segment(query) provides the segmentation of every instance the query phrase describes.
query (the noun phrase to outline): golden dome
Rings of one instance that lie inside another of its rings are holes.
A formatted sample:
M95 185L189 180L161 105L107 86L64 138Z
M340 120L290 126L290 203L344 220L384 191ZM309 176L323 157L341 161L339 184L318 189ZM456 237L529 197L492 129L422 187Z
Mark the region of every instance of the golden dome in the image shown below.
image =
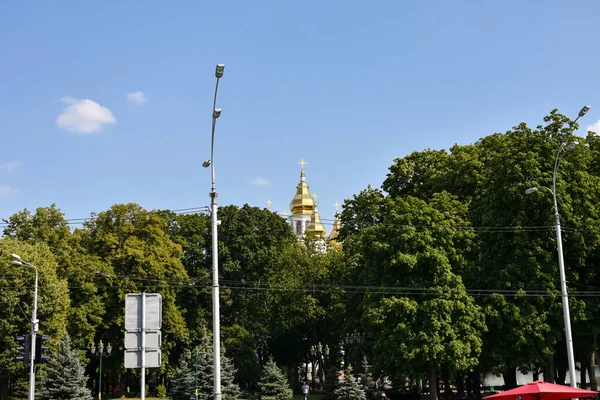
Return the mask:
M300 182L297 186L297 191L295 195L290 204L290 209L293 215L310 215L313 213L314 205L315 205L313 199L310 194L308 185L306 182L304 170L302 169L300 177Z
M319 236L325 237L326 231L324 227L321 222L316 200L317 196L315 192L314 197L314 210L311 216L311 221L307 229L307 232L312 232Z

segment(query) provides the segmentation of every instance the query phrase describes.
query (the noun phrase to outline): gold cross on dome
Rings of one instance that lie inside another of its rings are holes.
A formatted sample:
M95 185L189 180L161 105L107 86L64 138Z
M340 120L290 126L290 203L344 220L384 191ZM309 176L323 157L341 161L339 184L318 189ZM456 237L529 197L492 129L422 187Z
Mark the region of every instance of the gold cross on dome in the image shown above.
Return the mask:
M288 213L285 211L284 210L281 214L284 218L287 217Z
M268 199L266 203L268 207L269 211L272 203L273 205L273 202Z
M304 165L308 163L304 161L303 158L297 163L300 164L302 169L303 172L304 170Z
M336 204L335 202L334 206L336 210L336 215L338 212L338 210L341 205L336 201Z
M316 203L318 197L317 193L313 193L312 196L312 197Z

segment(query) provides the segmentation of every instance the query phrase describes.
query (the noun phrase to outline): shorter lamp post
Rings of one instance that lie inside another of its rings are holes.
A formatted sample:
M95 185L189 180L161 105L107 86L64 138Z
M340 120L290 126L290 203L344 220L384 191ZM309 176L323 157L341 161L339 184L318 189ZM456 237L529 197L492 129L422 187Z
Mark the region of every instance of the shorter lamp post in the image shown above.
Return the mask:
M23 260L18 254L10 254L13 259L12 264L20 266L26 266L35 269L35 283L31 322L31 341L29 366L30 368L29 393L28 400L34 400L35 394L35 369L36 335L38 331L37 307L38 297L38 270L36 266Z
M98 392L98 399L101 399L102 391L102 363L103 357L106 350L106 357L110 357L112 349L110 342L106 348L105 348L102 341L100 341L97 349L93 343L90 349L92 354L99 358L99 369Z
M347 356L348 362L351 366L351 359L355 357L351 357L353 353L356 355L356 350L351 352L353 344L354 345L360 345L364 343L365 343L365 335L360 333L355 330L353 334L348 334L345 338L345 342L348 348L348 352L349 352Z
M324 348L320 342L315 346L311 346L310 353L313 359L317 360L318 371L319 377L319 383L323 384L324 380L324 373L323 368L324 370L325 358L329 357L330 350L327 344ZM314 372L312 375L314 376Z

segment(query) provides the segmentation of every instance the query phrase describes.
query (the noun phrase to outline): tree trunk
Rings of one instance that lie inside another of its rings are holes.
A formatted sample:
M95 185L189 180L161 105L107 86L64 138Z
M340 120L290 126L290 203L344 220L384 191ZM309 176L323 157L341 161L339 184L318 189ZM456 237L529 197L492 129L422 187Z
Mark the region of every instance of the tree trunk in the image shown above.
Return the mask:
M466 388L467 396L470 397L473 392L473 385L472 372L471 374L467 374L467 375L465 378L466 384Z
M544 380L545 382L554 383L556 379L555 375L554 357L550 356L546 358L543 368L543 372Z
M481 375L478 369L476 371L469 373L469 377L475 400L481 400Z
M595 366L596 368L595 359L595 351L592 351L589 357L589 374L590 386L590 390L596 391L598 390L595 372ZM595 340L595 334L594 336L594 342Z
M458 394L460 398L463 398L464 396L465 391L464 376L462 375L458 375L455 377L456 381L457 394Z
M504 386L504 390L507 390L512 389L517 387L516 371L516 367L509 367L503 372Z
M430 393L429 400L438 400L438 386L439 388L438 379L436 373L436 366L434 360L429 360L428 365L428 376L430 389Z
M9 387L9 383L7 379L0 379L0 400L8 400Z
M587 360L581 362L580 375L580 386L584 390L587 386L587 373L588 369L589 369Z
M556 383L561 385L565 385L566 377L567 373L567 369L565 368L558 368L557 370L556 379Z
M595 360L595 350L592 350L589 355L588 363L589 367L590 390L597 391L597 383L595 373L595 369L596 365ZM597 336L598 335L594 334L592 335L593 347L591 348L595 349L596 347L597 340Z
M449 371L444 371L443 375L444 385L444 393L449 394L452 392L450 384L450 375Z

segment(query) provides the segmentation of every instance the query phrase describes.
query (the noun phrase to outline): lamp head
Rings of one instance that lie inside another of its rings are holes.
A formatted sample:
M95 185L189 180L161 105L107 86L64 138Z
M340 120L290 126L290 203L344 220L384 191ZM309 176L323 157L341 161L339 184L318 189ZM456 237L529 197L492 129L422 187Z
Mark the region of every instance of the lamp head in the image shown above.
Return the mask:
M578 117L582 117L589 111L591 107L587 105L585 105L580 111L578 115Z
M215 119L220 117L222 110L221 108L216 108L215 110L214 108L213 114L213 118Z
M110 344L110 342L106 348L107 354L110 355L112 350L112 346Z
M96 353L96 348L94 344L92 344L90 348L91 353L94 354Z
M211 160L207 160L203 162L202 165L203 167L207 168L212 164Z
M21 257L19 255L15 254L11 254L11 257L16 260L21 261Z
M530 187L532 188L528 188L525 192L525 194L530 194L534 192L538 191L539 188L537 187Z
M20 261L14 260L10 262L12 263L10 264L21 266L23 266L23 263Z
M220 78L223 76L224 70L225 65L223 64L218 64L216 65L215 74L216 78Z

